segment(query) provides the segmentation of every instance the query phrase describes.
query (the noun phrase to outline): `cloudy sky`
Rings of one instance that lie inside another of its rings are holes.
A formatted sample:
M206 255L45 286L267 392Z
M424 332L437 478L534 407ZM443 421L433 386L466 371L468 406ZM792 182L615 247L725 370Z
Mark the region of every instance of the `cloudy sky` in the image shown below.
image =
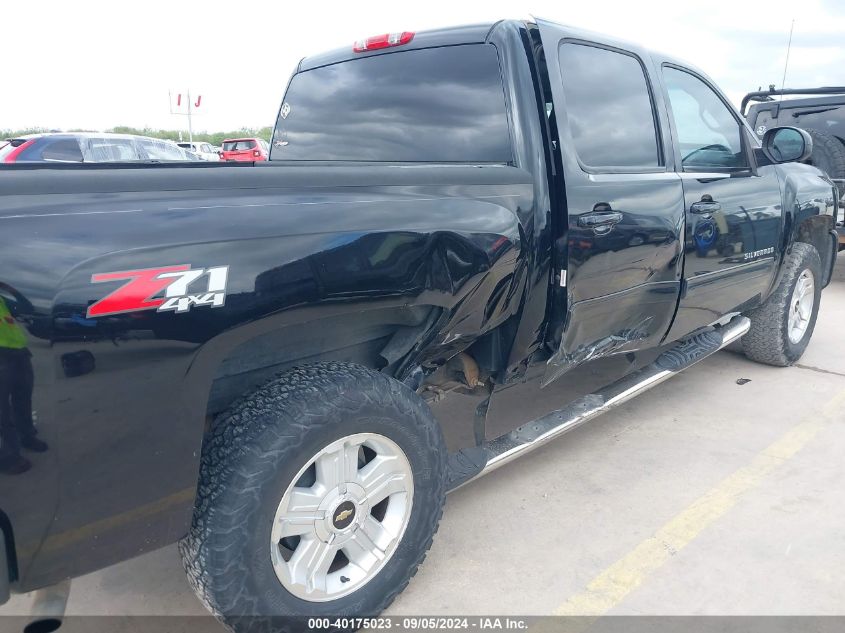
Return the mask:
M737 104L745 92L782 80L790 22L796 20L785 86L845 85L845 2L838 0L769 0L765 2L672 0L593 0L585 3L562 0L405 1L321 0L231 1L129 0L100 2L92 0L2 0L2 62L0 66L0 129L31 127L103 129L117 125L174 129L187 126L184 118L169 113L168 91L190 90L203 96L193 129L210 131L272 125L287 79L301 57L337 47L350 46L355 39L386 32L424 29L532 15L611 34L678 56L706 70Z

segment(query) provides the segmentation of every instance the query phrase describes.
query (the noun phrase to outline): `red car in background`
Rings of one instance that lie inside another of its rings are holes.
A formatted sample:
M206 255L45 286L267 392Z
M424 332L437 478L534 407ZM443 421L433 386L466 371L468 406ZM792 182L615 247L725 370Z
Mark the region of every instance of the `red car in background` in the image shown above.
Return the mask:
M261 138L243 138L241 139L228 139L223 141L222 160L227 161L242 161L247 162L268 160L269 154L269 144Z

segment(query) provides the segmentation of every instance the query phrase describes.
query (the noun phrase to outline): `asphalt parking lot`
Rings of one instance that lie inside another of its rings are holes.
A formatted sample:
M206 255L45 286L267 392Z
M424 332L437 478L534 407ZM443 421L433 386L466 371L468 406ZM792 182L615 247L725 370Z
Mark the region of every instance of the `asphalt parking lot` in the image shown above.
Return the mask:
M830 287L825 292L813 341L798 366L786 369L756 365L730 349L721 352L678 377L538 451L449 496L445 515L432 549L415 579L389 610L389 614L539 615L548 614L845 615L845 459L845 256ZM167 548L73 581L68 614L129 615L152 614L188 615L205 613L186 582L175 546ZM26 614L33 598L21 595L0 609L0 615Z

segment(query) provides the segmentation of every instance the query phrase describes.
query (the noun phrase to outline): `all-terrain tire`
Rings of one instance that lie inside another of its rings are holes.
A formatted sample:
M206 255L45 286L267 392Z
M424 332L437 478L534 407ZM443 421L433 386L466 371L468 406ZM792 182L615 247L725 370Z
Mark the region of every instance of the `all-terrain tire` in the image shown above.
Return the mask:
M813 150L809 162L824 172L832 179L845 179L845 145L835 136L827 132L814 129L807 130L813 140Z
M775 366L788 366L794 364L803 354L812 336L818 313L822 286L822 269L820 255L813 246L805 243L795 242L784 260L781 282L764 303L749 314L751 325L749 332L742 338L742 344L745 355L754 361ZM809 323L801 339L794 343L789 339L788 328L790 306L798 279L805 270L812 274L814 282L813 305Z
M216 419L203 447L197 498L190 532L179 544L188 579L203 604L230 628L238 633L302 628L289 624L289 616L361 617L376 615L388 606L406 586L429 550L441 516L445 497L446 450L439 425L424 402L406 386L386 376L354 364L333 362L305 366L286 372L238 402ZM357 433L376 433L387 437L400 446L411 465L414 487L412 509L405 531L391 558L372 579L351 594L325 602L305 601L286 590L275 574L270 555L270 531L281 496L307 461L335 440Z

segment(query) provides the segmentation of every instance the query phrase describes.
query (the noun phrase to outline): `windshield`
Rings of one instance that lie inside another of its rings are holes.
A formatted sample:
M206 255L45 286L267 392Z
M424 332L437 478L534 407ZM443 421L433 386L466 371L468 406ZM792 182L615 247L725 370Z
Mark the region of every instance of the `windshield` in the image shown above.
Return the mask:
M292 79L280 111L273 140L271 158L275 160L471 162L511 163L512 157L502 82L496 50L492 45L477 44L404 51L359 58L298 73Z

